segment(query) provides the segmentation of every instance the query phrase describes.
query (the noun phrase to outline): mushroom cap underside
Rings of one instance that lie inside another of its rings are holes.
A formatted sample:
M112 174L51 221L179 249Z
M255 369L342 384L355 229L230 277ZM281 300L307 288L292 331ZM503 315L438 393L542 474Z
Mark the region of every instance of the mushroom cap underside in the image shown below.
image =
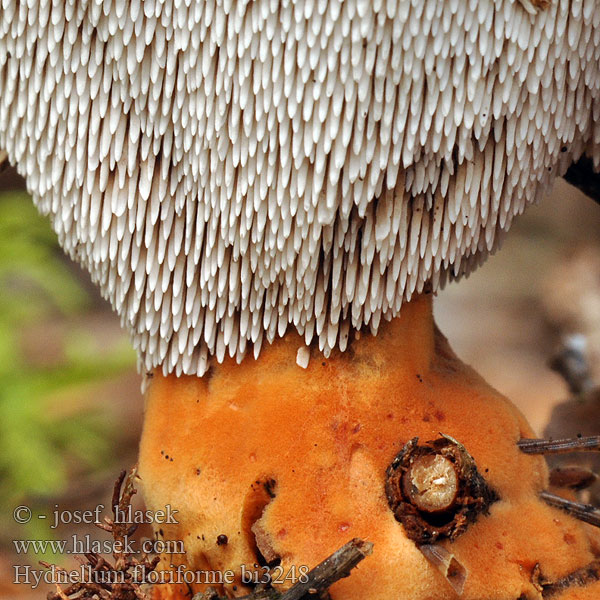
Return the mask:
M495 249L514 219L584 152L600 162L600 11L596 0L557 0L533 15L514 0L365 2L357 0L231 1L57 2L5 0L0 7L0 145L24 177L39 209L49 216L65 250L91 273L131 334L145 370L203 375L213 357L258 355L262 345L293 329L326 352L348 346L349 332L360 329L376 332L381 322L398 315L403 302L425 289L437 290L447 280L469 271Z

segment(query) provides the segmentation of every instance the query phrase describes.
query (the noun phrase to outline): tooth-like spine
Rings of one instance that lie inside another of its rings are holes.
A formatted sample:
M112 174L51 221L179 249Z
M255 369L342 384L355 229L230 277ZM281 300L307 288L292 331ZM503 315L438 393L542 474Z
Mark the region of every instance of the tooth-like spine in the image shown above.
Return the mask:
M464 0L328 1L217 0L101 1L0 0L0 145L25 178L39 210L49 215L65 250L88 269L132 335L142 369L202 375L211 361L254 354L293 325L309 344L316 338L324 354L347 347L350 328L372 330L399 313L402 304L429 285L434 291L480 264L499 244L513 220L585 151L600 169L600 8L597 0L557 0L540 10L536 1Z

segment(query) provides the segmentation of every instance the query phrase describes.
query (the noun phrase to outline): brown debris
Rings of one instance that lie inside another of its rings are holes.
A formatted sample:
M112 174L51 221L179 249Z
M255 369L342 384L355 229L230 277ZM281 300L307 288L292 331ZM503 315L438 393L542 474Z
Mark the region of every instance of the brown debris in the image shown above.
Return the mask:
M418 544L427 544L442 538L453 540L467 529L470 523L474 522L480 513L487 513L489 506L499 498L479 473L473 459L460 443L447 435L419 446L417 437L406 444L387 469L386 492L389 504L397 519L403 526L408 537Z
M600 174L597 173L592 160L588 156L583 156L575 163L571 165L563 177L567 182L577 188L594 201L600 204Z
M257 550L257 559L259 564L269 565L271 566L277 564L281 557L279 555L274 549L271 535L264 529L260 521L257 521L252 525L251 530L254 535L254 540Z
M544 10L550 6L550 0L530 0L533 5L533 6L540 10Z
M272 546L272 538L261 524L261 519L265 510L270 502L276 497L277 481L272 477L266 477L255 480L244 500L242 516L242 530L249 544L253 549L256 562L261 565L274 565L280 558Z
M550 421L544 431L544 438L559 440L570 437L573 432L580 433L584 436L596 436L600 430L600 387L593 392L561 403L553 409ZM550 468L564 467L577 465L578 466L600 474L600 451L593 451L593 446L590 451L573 453L561 453L546 455ZM600 479L582 492L579 501L600 505Z
M596 474L591 470L587 468L579 466L563 466L552 469L550 473L550 485L556 487L577 490L585 489L595 483L598 478Z
M105 518L103 523L96 524L99 528L110 533L114 541L113 563L96 552L86 553L82 564L90 576L86 581L76 582L63 589L58 586L56 591L48 593L47 600L69 600L75 597L80 600L149 600L150 594L142 587L148 574L155 570L160 560L158 556L151 559L144 553L139 559L128 551L128 540L137 528L137 524L119 522L116 514L127 514L131 503L131 499L137 491L134 486L134 481L137 471L135 466L128 474L122 470L114 486L112 501L113 519ZM62 572L63 569L42 561L43 566Z
M562 376L569 388L569 391L576 396L590 392L595 389L596 385L593 379L586 355L585 351L586 347L586 340L584 336L580 335L564 336L561 347L555 356L550 360L549 364L550 368Z

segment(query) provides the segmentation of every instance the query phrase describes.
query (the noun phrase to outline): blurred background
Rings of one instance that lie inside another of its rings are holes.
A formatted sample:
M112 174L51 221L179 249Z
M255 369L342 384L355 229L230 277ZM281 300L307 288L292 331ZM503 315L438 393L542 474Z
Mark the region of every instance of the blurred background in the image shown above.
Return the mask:
M41 570L38 561L44 559L72 569L63 556L55 556L51 551L16 554L14 539L48 540L66 538L82 529L73 526L53 531L50 512L56 505L62 510L89 509L102 502L108 506L114 482L121 470L131 468L135 463L141 428L143 405L135 354L116 316L91 283L88 276L62 253L47 219L37 214L23 182L12 169L5 169L0 177L0 598L44 598L51 586L42 584L35 591L26 585L12 585L15 565L32 565ZM19 525L13 520L13 510L20 505L28 506L34 514L29 524ZM107 536L88 526L92 537L102 539ZM49 515L46 519L36 518L38 514Z
M46 219L37 214L20 178L9 168L0 177L0 598L43 597L50 587L42 584L36 591L24 585L13 586L14 565L36 565L43 558L71 568L64 556L53 557L51 553L15 554L13 539L60 539L84 529L71 527L51 531L49 521L35 518L27 525L17 525L12 518L15 506L26 505L36 513L48 514L55 505L63 509L94 508L99 502L108 505L113 483L121 469L128 469L135 463L144 407L133 353L116 317L86 275L62 254ZM599 381L600 353L600 207L560 180L552 194L517 221L500 252L459 285L452 284L439 294L434 308L438 323L459 356L473 367L496 388L516 402L540 435L549 425L568 434L600 432L596 398L573 398L561 376L547 367L566 334L583 333L591 378ZM95 538L100 532L87 527Z

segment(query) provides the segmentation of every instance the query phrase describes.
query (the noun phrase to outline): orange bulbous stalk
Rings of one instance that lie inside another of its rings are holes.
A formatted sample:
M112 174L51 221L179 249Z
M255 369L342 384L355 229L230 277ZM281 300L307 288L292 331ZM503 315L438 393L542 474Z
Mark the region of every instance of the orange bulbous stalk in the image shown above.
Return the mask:
M421 296L405 306L401 317L383 325L377 336L365 335L352 341L348 351L325 358L312 347L306 370L295 362L302 339L292 332L264 349L259 359L213 365L209 375L202 378L154 375L149 386L139 468L149 507L171 505L179 510L179 524L161 529L166 538L185 540L187 555L173 558L185 562L188 569L233 570L237 580L222 591L239 596L251 591L241 580L242 566L279 562L284 574L304 566L311 568L355 536L373 542L373 552L349 576L330 587L331 598L371 600L398 597L414 600L457 598L454 589L436 567L428 561L391 510L385 491L386 469L406 443L415 437L434 441L444 432L465 447L483 481L498 497L454 538L438 540L467 571L462 594L464 600L541 598L533 572L537 564L547 581L555 582L595 560L586 526L542 501L538 494L548 486L548 470L542 457L523 454L516 441L535 436L519 411L458 359L434 324L430 296ZM587 582L572 598L592 598L598 584ZM434 466L451 481L446 463ZM217 544L218 535L227 535L228 545Z

